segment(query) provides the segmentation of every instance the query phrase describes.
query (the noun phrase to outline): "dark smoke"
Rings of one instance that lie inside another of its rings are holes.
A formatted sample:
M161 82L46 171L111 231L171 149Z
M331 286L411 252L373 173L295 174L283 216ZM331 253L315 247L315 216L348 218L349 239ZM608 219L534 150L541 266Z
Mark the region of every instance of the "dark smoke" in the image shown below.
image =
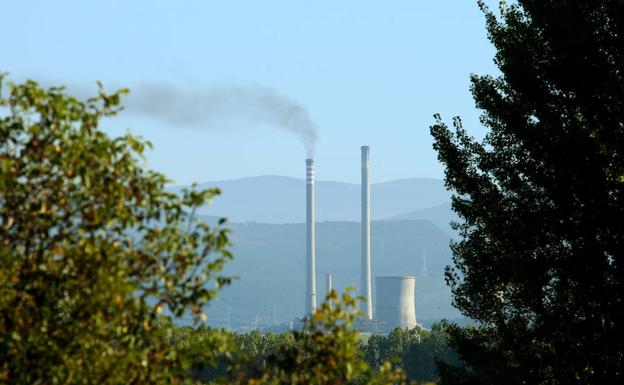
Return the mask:
M309 158L313 155L317 138L316 126L303 106L297 102L277 93L272 89L260 87L212 87L196 91L183 91L171 86L144 85L137 88L132 89L126 100L127 112L161 120L176 126L203 128L209 128L214 127L224 120L241 120L253 123L261 123L287 130L298 136L304 144Z

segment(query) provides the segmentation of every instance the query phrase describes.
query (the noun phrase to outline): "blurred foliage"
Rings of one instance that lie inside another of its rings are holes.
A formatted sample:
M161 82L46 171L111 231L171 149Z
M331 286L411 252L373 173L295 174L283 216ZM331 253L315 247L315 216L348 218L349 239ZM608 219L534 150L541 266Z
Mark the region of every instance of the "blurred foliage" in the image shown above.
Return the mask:
M354 313L349 303L353 300L347 294L336 309L322 307L313 318L304 322L302 332L292 331L275 334L256 331L240 333L220 329L183 327L178 329L178 334L185 337L179 340L181 345L202 348L200 341L214 333L226 335L231 344L230 350L218 359L218 364L214 366L198 361L194 362L194 376L208 382L244 384L289 384L305 383L328 384L376 384L405 383L412 380L422 384L437 381L436 361L457 365L457 358L448 345L448 329L454 326L445 322L435 323L430 331L419 327L409 330L397 328L389 334L360 335L352 326Z
M209 202L219 190L185 191L179 196L165 192L166 177L143 167L142 154L150 144L130 134L111 139L98 128L103 118L114 116L120 109L120 98L125 89L108 95L101 87L98 96L84 101L66 95L63 88L42 89L33 81L13 85L0 74L0 382L25 384L180 383L188 372L192 360L173 341L173 329L165 314L179 316L191 314L196 321L204 317L202 309L229 280L218 273L231 257L228 248L228 231L220 224L213 229L202 223L191 225L190 210ZM228 346L223 338L215 336L202 342L203 349L192 350L205 362L212 362Z
M366 342L361 347L365 354L365 359L373 368L377 368L387 361L396 360L396 365L402 369L409 380L428 381L437 380L438 376L436 362L443 362L450 365L454 365L458 363L456 355L449 345L448 329L454 326L444 321L432 325L431 330L421 328L405 329L397 328L387 335L376 334L370 336Z
M445 274L453 292L455 305L467 316L480 322L483 328L450 328L451 342L463 359L460 366L441 365L443 384L615 384L624 382L624 213L624 2L620 0L519 0L500 3L500 14L479 2L485 15L488 36L496 51L495 62L501 72L497 75L472 76L470 88L488 133L482 141L471 138L458 117L450 129L438 115L431 131L440 161L444 162L446 185L455 192L452 206L462 220L456 227L462 238L452 245L455 266Z
M230 370L231 382L238 384L306 384L310 385L319 384L401 384L406 383L405 375L401 370L392 366L390 362L382 363L375 371L364 359L364 355L359 347L360 339L359 331L353 327L356 317L361 314L356 310L356 300L347 292L340 297L332 290L324 302L313 315L305 319L301 331L292 331L292 338L285 338L282 345L274 345L280 339L268 338L261 349L269 353L262 361L250 356L238 361ZM260 352L255 345L251 353ZM274 343L265 344L269 341Z

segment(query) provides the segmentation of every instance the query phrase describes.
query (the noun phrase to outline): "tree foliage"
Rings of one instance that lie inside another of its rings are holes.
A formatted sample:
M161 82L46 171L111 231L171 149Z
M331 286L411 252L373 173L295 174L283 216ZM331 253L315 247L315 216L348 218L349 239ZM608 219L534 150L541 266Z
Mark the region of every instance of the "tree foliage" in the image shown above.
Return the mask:
M472 90L478 108L483 111L481 123L490 130L482 143L470 137L456 118L450 130L439 117L431 129L439 159L446 165L446 184L455 191L452 205L462 220L458 227L463 239L452 245L455 267L446 273L457 305L466 315L482 322L483 329L454 329L453 336L464 363L461 368L444 367L444 383L506 383L593 384L622 383L624 374L624 308L623 303L624 277L624 2L617 0L589 1L519 0L508 6L503 1L499 17L482 4L486 17L488 34L497 51L495 61L501 72L500 76L472 76Z
M405 372L407 378L411 380L426 381L436 381L438 377L436 362L442 362L448 365L453 365L457 364L456 354L451 349L448 343L448 329L453 326L444 321L432 325L431 331L419 327L408 329L397 328L387 335L377 334L371 335L362 347L367 362L374 368L382 366L385 362L392 361Z
M230 372L235 378L248 380L262 378L266 372L275 369L269 367L277 365L279 370L292 370L292 364L287 360L275 360L284 353L297 350L300 355L303 351L297 343L297 335L301 338L301 334L288 331L280 333L264 333L257 331L242 333L221 329L213 329L202 325L196 328L188 326L175 328L174 335L179 348L191 351L205 349L216 334L220 335L229 341L228 350L219 357L216 365L203 361L200 355L190 355L197 358L193 363L193 375L207 382L214 382L220 379L227 379ZM436 362L442 362L453 365L457 363L456 354L451 349L448 343L448 330L455 326L443 321L433 325L430 330L417 327L413 329L398 328L387 334L358 335L357 349L362 351L355 356L360 357L366 362L368 374L386 368L389 364L405 373L406 380L414 380L418 383L435 383L438 378ZM368 376L359 376L352 383L365 383ZM331 336L335 339L340 337Z
M115 383L124 384L177 383L186 375L190 360L172 343L172 328L159 326L165 314L179 316L191 313L198 321L202 316L202 309L215 295L218 287L230 281L218 273L229 257L227 233L221 223L213 229L201 223L190 226L189 210L206 203L217 194L219 190L185 191L180 197L165 191L166 178L161 174L147 170L142 163L142 153L149 144L130 134L112 139L98 128L103 118L114 116L120 109L119 102L124 90L109 95L101 89L96 97L83 101L66 95L62 88L43 89L31 81L16 85L0 78L0 383L85 384ZM204 354L204 360L209 361L226 345L216 338Z
M360 348L360 338L358 330L353 327L358 312L355 299L345 292L340 299L334 290L328 294L326 300L311 317L305 319L302 330L292 332L292 339L275 349L263 360L255 365L249 365L250 357L238 361L231 371L233 384L281 384L330 385L365 384L369 385L384 384L405 384L406 379L402 370L393 367L390 362L384 362L375 370L365 361L363 352Z

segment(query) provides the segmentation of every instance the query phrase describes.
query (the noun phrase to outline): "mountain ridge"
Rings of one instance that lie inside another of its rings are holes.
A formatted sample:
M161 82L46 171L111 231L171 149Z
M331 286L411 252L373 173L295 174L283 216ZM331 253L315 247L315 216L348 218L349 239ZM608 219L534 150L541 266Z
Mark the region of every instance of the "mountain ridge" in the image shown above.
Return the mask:
M302 315L304 311L305 285L305 224L230 223L233 260L227 263L222 274L240 277L232 285L224 287L219 294L220 299L211 304L207 312L209 318L218 325L226 321L229 313L232 321L249 324L258 316L262 324L270 325L276 321L282 322ZM452 262L449 246L450 237L433 222L425 220L384 220L371 222L371 245L373 277L383 275L416 275L416 303L417 319L454 318L460 314L452 307L451 293L444 280L444 268ZM319 303L325 295L324 277L328 272L333 275L334 288L341 292L348 286L357 286L360 281L360 223L348 221L318 222L316 228L317 286ZM377 300L375 290L372 299Z
M285 223L300 223L305 221L305 179L275 175L258 176L218 181L209 181L197 184L196 188L218 187L222 193L211 206L198 208L198 213L204 215L227 217L232 222ZM371 212L373 220L383 220L441 204L450 200L450 193L446 190L443 181L433 178L405 178L396 180L371 184ZM360 186L354 183L334 181L316 180L317 213L317 221L360 221ZM169 186L169 191L178 192L186 186Z

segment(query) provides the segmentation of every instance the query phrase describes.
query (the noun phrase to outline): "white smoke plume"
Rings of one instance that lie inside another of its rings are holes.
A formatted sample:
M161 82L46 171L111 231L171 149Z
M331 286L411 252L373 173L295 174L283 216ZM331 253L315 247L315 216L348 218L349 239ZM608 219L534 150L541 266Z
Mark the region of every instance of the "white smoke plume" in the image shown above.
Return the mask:
M173 86L151 85L143 85L130 90L130 94L125 99L126 111L131 114L140 115L160 120L176 126L209 129L218 126L219 122L226 120L240 120L250 123L260 123L289 131L297 136L302 142L309 158L313 156L318 135L316 127L305 108L299 103L269 88L261 87L211 87L193 91L183 91Z

